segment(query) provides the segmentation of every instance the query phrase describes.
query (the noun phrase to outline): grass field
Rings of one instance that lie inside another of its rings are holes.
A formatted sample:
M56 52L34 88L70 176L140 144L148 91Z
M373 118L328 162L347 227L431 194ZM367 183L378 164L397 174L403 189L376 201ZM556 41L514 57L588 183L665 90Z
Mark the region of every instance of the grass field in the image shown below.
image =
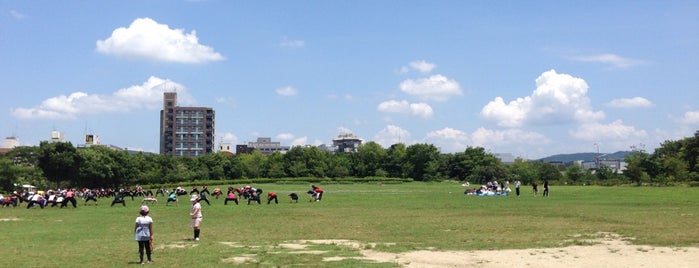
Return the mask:
M298 240L344 239L360 242L363 247L385 252L401 252L421 249L454 250L545 248L587 243L582 238L601 232L611 232L636 239L632 243L662 246L699 246L699 188L660 188L552 186L550 198L533 197L530 188L523 188L522 197L480 197L463 195L464 187L456 183L415 183L398 184L341 184L321 185L325 191L323 202L309 202L305 193L309 185L252 185L279 194L280 204L247 205L244 201L239 205L223 206L223 199L212 199L210 207L204 203L201 242L190 241L193 232L188 228L190 201L184 196L178 206L165 206L165 198L159 196L160 204L151 206L151 215L154 220L154 266L224 266L385 267L396 267L394 263L375 263L352 259L323 262L325 257L350 257L359 255L357 249L336 244L312 245L302 251L283 246ZM88 265L94 267L122 267L137 263L137 244L133 239L133 223L138 214L139 200L127 199L127 206L110 207L111 199L101 199L98 206L79 203L79 208L26 208L26 203L22 207L0 209L0 226L4 232L0 239L4 246L0 252L1 266L9 265L27 267L65 267L69 265ZM295 191L301 196L298 203L290 203L286 195Z

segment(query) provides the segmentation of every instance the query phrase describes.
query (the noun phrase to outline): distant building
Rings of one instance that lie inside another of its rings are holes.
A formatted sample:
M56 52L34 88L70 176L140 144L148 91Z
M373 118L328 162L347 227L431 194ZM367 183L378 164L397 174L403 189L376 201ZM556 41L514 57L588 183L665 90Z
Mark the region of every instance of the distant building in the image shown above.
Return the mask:
M2 147L0 147L0 148L5 149L12 149L19 146L20 144L19 140L15 137L13 136L9 136L11 137L7 137L3 140Z
M213 153L215 148L214 140L215 126L215 113L212 108L204 107L181 107L177 105L177 92L165 92L164 96L163 109L160 113L160 154L179 156L198 156Z
M14 148L20 146L20 142L19 141L16 137L12 136L5 138L5 140L3 140L2 145L0 148L0 155L3 155L7 153L13 149Z
M344 134L340 134L337 138L333 139L333 146L336 152L356 152L359 146L362 144L363 140L351 133L345 133Z
M233 154L231 153L233 153L232 149L232 145L229 143L220 143L219 150L219 152L225 152Z
M270 137L260 137L254 142L250 142L246 145L236 145L236 154L246 153L250 153L255 150L259 151L263 154L268 155L275 152L285 153L290 150L290 146L282 146L280 142L273 142Z
M65 137L65 133L58 131L53 131L52 130L51 135L49 142L64 142L66 141Z

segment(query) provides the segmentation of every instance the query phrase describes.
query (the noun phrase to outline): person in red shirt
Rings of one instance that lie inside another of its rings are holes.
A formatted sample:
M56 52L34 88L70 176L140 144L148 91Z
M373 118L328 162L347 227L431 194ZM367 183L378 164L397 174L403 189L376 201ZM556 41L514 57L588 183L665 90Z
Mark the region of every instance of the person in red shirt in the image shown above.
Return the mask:
M272 191L268 192L268 200L267 204L270 204L271 201L274 200L275 204L278 204L278 199L276 193Z
M323 193L323 190L321 188L314 185L312 185L313 192L315 193L315 198L316 202L317 202L321 201Z
M65 192L65 196L62 203L60 207L66 207L68 202L72 202L71 203L74 208L77 208L75 196L75 192L73 189L69 189Z

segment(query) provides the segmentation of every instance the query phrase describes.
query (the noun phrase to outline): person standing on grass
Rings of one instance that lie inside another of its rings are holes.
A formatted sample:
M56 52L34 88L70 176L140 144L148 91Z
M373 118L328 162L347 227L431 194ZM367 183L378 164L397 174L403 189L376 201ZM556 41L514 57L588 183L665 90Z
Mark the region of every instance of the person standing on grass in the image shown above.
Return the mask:
M520 190L521 182L519 180L515 180L514 185L515 183L516 196L520 197Z
M547 179L546 178L543 182L544 192L543 190L543 195L544 197L548 197L549 195L549 183Z
M533 180L532 185L533 193L536 197L538 194L538 186L535 180L534 182Z
M135 240L138 242L140 263L144 265L144 251L145 251L147 258L148 263L152 263L151 252L152 254L153 227L153 220L149 215L149 207L144 205L140 209L140 216L136 218L134 230Z
M200 231L200 227L202 220L201 204L199 203L199 199L197 195L192 195L191 197L192 207L190 211L191 220L190 227L193 228L194 236L193 240L197 241L201 240L199 239Z

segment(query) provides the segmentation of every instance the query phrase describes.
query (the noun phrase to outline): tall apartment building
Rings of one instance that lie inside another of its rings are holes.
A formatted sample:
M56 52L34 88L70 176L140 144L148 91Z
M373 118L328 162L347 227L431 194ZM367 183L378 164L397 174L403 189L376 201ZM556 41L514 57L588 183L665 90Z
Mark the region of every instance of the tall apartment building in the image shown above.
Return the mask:
M204 107L181 107L177 105L177 92L165 92L164 96L163 109L160 114L160 154L164 154L176 156L198 156L213 153L215 146L215 113L212 108Z

